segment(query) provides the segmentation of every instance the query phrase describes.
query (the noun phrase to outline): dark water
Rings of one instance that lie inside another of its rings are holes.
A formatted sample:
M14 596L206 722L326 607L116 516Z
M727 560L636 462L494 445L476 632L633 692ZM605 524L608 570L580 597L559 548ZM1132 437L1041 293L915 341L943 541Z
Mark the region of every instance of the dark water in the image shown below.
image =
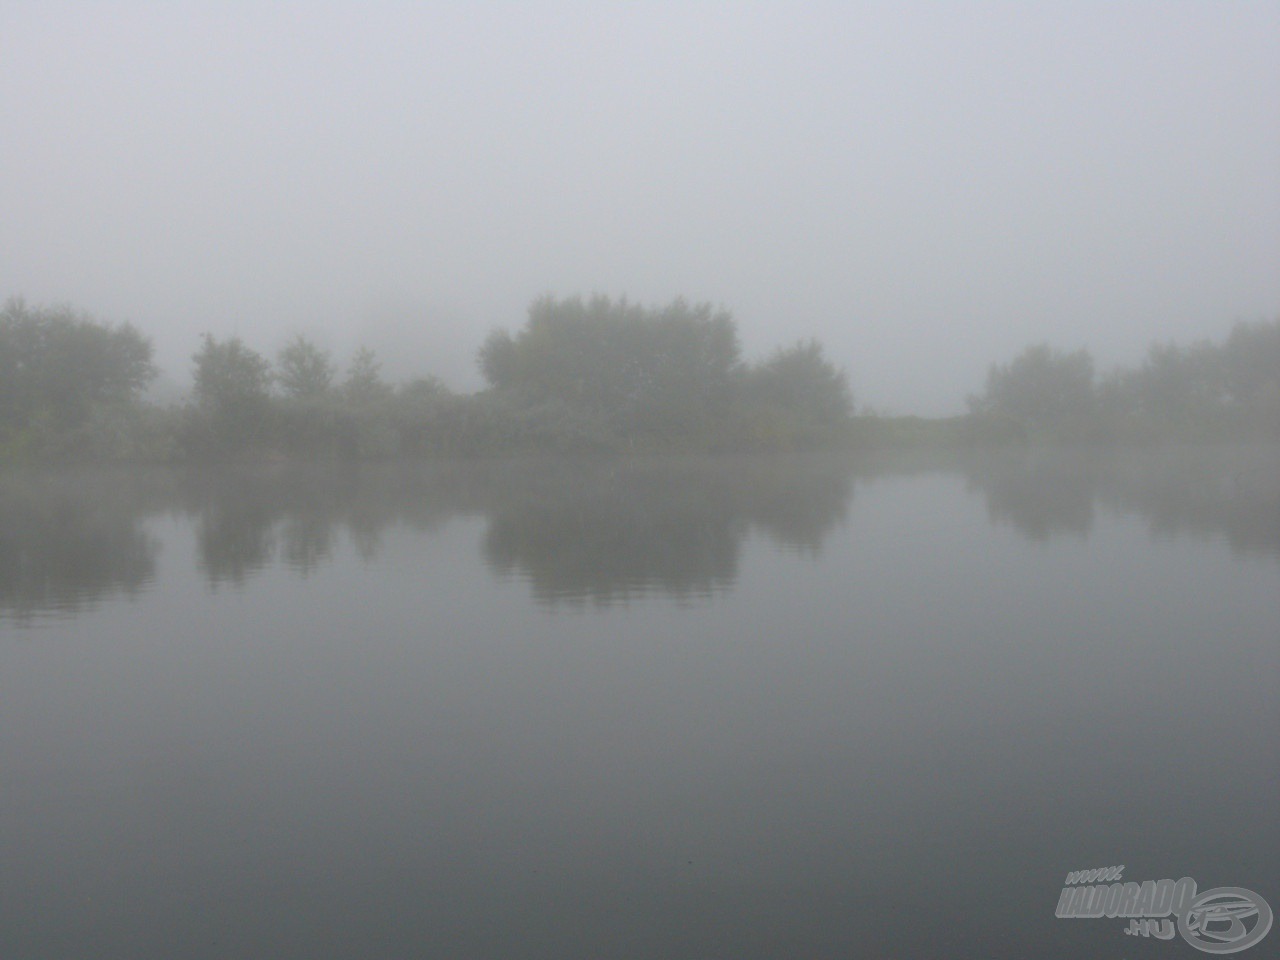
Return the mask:
M1197 957L1189 942L1124 936L1125 920L1054 917L1067 872L1124 863L1124 880L1194 877L1200 887L1246 887L1280 910L1280 457L1275 450L1188 450L1100 455L1060 452L941 461L713 460L451 464L414 468L15 475L0 478L0 957L983 957ZM1279 930L1240 957L1276 956Z

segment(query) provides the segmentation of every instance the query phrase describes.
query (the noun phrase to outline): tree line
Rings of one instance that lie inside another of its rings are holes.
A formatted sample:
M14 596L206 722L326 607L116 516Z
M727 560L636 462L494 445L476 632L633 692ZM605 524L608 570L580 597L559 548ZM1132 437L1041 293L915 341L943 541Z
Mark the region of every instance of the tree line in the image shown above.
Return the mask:
M65 307L34 307L12 298L0 312L0 460L112 459L169 461L266 458L351 460L536 451L789 449L830 444L846 433L853 413L847 376L826 359L822 346L813 340L784 347L757 363L743 362L735 324L727 312L679 300L657 308L600 297L535 300L522 329L493 331L477 353L486 388L473 394L458 394L429 374L395 384L386 381L374 351L362 347L342 371L330 353L302 335L295 336L271 359L236 337L203 336L192 360L193 389L187 403L165 407L143 401L156 372L151 341L132 326L103 324Z
M1221 343L1203 340L1184 347L1171 342L1153 344L1141 363L1100 374L1088 350L1061 351L1044 344L1029 346L1008 362L991 365L983 392L968 397L970 434L979 439L1025 441L1206 440L1264 436L1280 440L1280 319L1273 321L1237 322Z
M520 329L492 331L476 353L486 388L471 394L456 393L430 374L389 384L373 351L362 347L341 370L330 353L299 334L269 359L239 338L204 335L192 359L193 390L187 402L166 406L145 402L145 391L157 374L151 341L130 324L106 324L66 307L33 307L11 298L0 311L0 462L84 459L170 462L230 459L367 460L523 452L780 450L838 445L1185 440L1280 436L1280 321L1238 322L1222 342L1155 343L1139 365L1100 374L1088 350L1065 352L1040 343L989 369L984 389L968 398L968 416L948 421L855 416L847 375L829 361L817 340L799 341L755 362L744 362L735 323L727 311L679 300L654 308L620 299L547 296L534 301Z

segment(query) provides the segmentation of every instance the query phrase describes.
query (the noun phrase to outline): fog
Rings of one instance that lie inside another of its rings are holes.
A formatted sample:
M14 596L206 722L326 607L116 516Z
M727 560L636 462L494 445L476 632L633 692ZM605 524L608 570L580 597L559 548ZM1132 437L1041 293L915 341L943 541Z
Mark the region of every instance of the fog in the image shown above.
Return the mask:
M998 959L1200 955L1189 946L1119 952L1130 919L1064 910L1061 890L1109 890L1068 879L1071 864L1127 862L1126 878L1172 877L1268 905L1210 943L1177 914L1181 940L1254 959L1280 896L1276 677L1280 675L1280 450L1204 444L1194 448L1009 448L960 456L928 449L860 455L502 458L346 465L280 463L0 472L0 957L260 957L643 957L944 957ZM1197 759L1243 757L1225 777Z
M1273 3L815 4L798 13L785 5L416 4L73 4L9 2L0 8L0 295L74 304L105 320L130 320L154 339L160 368L181 385L201 331L238 335L268 354L302 331L343 359L361 342L377 349L391 378L432 372L457 390L480 386L474 353L492 327L517 328L535 296L599 292L659 304L681 295L732 310L750 358L795 338L817 336L849 374L859 403L899 413L957 413L990 364L1035 341L1092 349L1101 366L1134 361L1152 340L1219 338L1234 320L1276 317L1280 305L1280 7Z

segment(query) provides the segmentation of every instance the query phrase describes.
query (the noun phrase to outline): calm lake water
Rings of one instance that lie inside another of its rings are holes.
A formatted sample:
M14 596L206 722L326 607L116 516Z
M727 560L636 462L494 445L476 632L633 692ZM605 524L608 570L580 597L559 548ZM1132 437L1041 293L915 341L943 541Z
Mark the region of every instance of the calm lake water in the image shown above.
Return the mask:
M1269 448L1096 453L1049 451L956 458L521 461L405 467L31 474L0 476L0 957L1170 958L1202 956L1186 941L1124 936L1128 920L1055 918L1067 872L1123 864L1125 881L1195 878L1200 888L1245 887L1280 908L1280 452ZM1276 956L1280 930L1240 957Z

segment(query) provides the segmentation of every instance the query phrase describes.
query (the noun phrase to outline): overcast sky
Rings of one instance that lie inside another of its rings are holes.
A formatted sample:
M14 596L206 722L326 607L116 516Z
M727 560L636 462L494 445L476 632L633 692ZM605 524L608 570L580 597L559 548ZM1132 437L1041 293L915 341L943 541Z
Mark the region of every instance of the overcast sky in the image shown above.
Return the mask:
M518 328L536 295L603 292L657 305L680 295L731 309L749 358L801 337L817 336L850 373L858 401L899 413L957 413L990 364L1035 341L1092 349L1101 366L1136 361L1152 339L1220 337L1234 320L1280 316L1280 3L671 3L59 3L0 1L0 296L69 303L105 320L130 320L152 336L169 376L185 381L200 331L237 335L267 354L301 331L345 357L359 341L376 347L393 377L429 371L461 390L479 386L473 354L491 327Z

